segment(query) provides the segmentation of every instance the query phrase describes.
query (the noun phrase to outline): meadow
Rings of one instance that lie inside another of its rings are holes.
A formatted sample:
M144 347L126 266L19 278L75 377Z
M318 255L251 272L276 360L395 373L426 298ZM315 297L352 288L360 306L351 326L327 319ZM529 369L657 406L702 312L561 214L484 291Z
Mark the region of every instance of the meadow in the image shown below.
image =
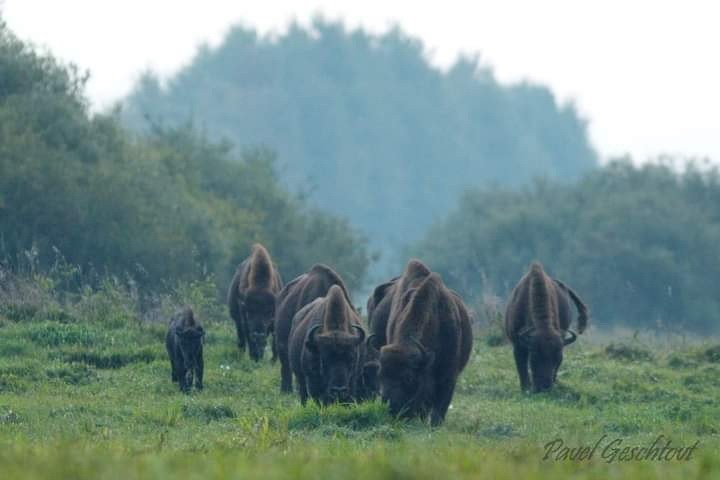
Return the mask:
M659 341L639 336L591 342L593 331L568 348L556 388L548 394L528 395L520 392L509 345L497 345L497 332L478 331L470 364L461 377L445 424L434 429L418 421L401 421L391 418L379 401L354 406L300 407L297 397L279 394L279 366L269 362L269 348L264 361L256 365L236 350L232 325L220 304L194 296L206 318L205 391L182 394L172 382L164 344L165 324L163 318L147 319L122 306L127 298L109 288L90 294L69 309L47 301L42 307L22 303L0 304L0 470L2 479L70 478L147 479L170 478L389 478L494 478L499 479L720 478L720 345L711 341L689 341L678 338ZM623 461L611 456L613 440L621 439L621 446L648 446L661 435L675 446L690 446L699 442L689 461ZM569 447L601 444L590 460L544 459L547 444L559 438Z

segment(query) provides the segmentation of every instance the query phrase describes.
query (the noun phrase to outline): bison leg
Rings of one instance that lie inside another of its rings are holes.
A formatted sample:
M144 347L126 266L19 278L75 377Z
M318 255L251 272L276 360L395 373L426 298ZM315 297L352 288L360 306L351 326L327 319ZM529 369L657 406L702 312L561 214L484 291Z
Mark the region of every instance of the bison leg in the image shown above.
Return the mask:
M179 380L178 369L176 366L176 361L175 363L174 358L171 354L170 358L171 370L171 378L172 382L178 382Z
M528 348L520 345L514 345L513 349L518 375L522 392L529 391L531 387L528 371L528 357L529 353Z
M298 387L298 391L300 396L301 405L305 406L307 401L308 395L306 380L303 375L296 375L296 379Z
M281 393L292 393L292 375L289 363L288 352L284 349L279 349L279 356L281 364Z
M271 361L273 364L277 362L278 357L276 340L276 336L273 332L272 337L273 335L271 346L272 352L272 356Z
M433 427L439 425L443 422L452 399L456 382L456 378L451 378L447 380L440 382L435 391L435 397L432 408L431 415L431 424Z
M242 321L236 321L237 344L240 350L243 351L246 349L246 345L247 341L244 326Z
M184 367L180 367L177 372L178 376L178 381L180 390L185 393L189 392L190 387L187 383L187 372L185 368Z
M195 385L198 390L202 390L204 388L203 384L204 364L203 356L202 347L200 347L199 356L197 360L196 373Z
M322 380L314 376L309 376L305 379L307 386L308 392L318 406L322 406L321 400L323 396Z

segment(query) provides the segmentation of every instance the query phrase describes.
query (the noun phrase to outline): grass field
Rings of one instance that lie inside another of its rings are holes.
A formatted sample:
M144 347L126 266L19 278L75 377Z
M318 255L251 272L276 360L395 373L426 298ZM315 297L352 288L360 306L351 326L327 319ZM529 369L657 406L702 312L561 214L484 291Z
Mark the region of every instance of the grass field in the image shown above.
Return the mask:
M229 322L206 322L206 389L183 396L171 382L163 341L165 325L60 315L19 320L0 315L0 478L80 478L148 479L167 478L391 478L601 479L612 478L720 478L720 349L709 343L651 349L634 340L608 345L590 345L584 337L568 348L558 387L549 394L527 396L519 391L509 346L490 347L479 337L470 364L461 377L446 423L436 430L418 422L400 422L388 417L381 403L321 409L311 405L303 409L295 396L279 395L279 368L267 360L257 365L238 354ZM622 446L647 446L661 434L678 446L699 444L689 461L611 461L608 443L622 438ZM558 438L571 447L602 443L590 461L544 460L544 445Z

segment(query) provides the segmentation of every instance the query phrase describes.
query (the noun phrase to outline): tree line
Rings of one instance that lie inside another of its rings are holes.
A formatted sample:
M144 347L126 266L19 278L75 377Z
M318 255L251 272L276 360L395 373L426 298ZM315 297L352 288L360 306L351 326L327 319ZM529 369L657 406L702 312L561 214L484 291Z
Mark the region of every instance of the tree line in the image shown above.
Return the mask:
M554 181L539 181L523 189L481 188L466 192L457 208L430 229L424 239L412 248L413 254L425 259L464 295L475 295L476 304L492 296L504 298L531 261L540 259L552 275L568 282L579 292L590 307L595 323L602 326L625 325L682 332L717 333L720 302L717 287L720 282L720 171L709 164L691 163L681 171L668 162L637 166L624 158L586 175L576 183L564 184Z
M266 144L279 153L279 178L294 191L306 193L313 204L342 215L368 234L371 244L385 256L380 260L388 267L401 246L419 239L430 224L454 206L463 189L479 184L522 185L539 174L571 181L596 165L596 155L588 140L586 125L571 103L561 104L547 87L525 83L504 86L495 79L492 69L475 57L462 57L445 72L430 65L423 44L397 28L381 35L347 29L342 23L318 19L309 27L292 24L286 33L269 38L241 25L232 29L217 48L201 47L191 63L165 82L149 71L124 102L123 118L133 129L147 129L147 116L177 125L192 119L207 128L214 138L227 138L239 147Z
M368 212L369 228L363 232L385 251L395 248L390 239L376 232L421 239L402 253L420 257L452 287L477 304L492 294L504 298L532 260L540 259L552 275L571 283L589 304L596 324L717 332L716 313L720 304L715 287L720 279L720 173L708 165L692 164L683 170L662 163L637 166L627 159L591 169L595 155L567 152L568 157L547 153L568 176L528 182L536 167L555 171L528 150L512 155L487 156L478 147L475 166L438 163L431 169L415 153L435 151L428 146L390 147L391 157L365 155L384 151L376 141L383 132L392 137L390 124L380 127L360 145L349 142L340 150L314 157L319 163L308 166L303 148L279 157L267 148L239 148L232 143L209 138L202 129L182 121L145 120L142 132L126 130L121 111L91 114L84 92L86 75L19 40L0 21L0 261L11 265L27 254L35 256L40 267L52 264L59 254L88 271L134 276L141 285L156 288L167 282L213 275L218 285L227 285L230 275L255 241L267 245L287 281L320 260L336 268L353 291L363 285L372 258L366 237L346 219L316 208L317 203L337 212L339 199L312 203L286 187L286 162L329 175L323 185L340 189ZM415 109L424 105L419 98L401 96L401 79L411 78L431 83L448 81L454 74L433 72L420 57L420 46L396 31L379 38L321 23L319 36L295 27L274 43L237 28L220 49L200 52L198 58L207 61L209 78L227 54L228 70L256 81L257 90L247 90L242 98L262 100L277 84L265 82L284 60L300 60L289 53L304 47L314 62L304 73L315 71L330 93L330 81L358 86L359 71L388 76L384 95L396 95ZM312 123L305 117L306 134L287 133L301 143L336 130L338 135L359 126L327 123L328 109ZM379 122L384 114L408 118L402 128L421 140L430 127L422 123L432 110L410 115L399 104L371 117ZM249 140L255 128L286 117L261 109L243 120ZM487 186L486 176L474 173L480 165L514 172L502 186ZM533 95L495 85L499 98L516 96L518 109L532 109ZM522 143L522 138L489 128L482 138L493 145ZM456 101L482 94L476 73L466 73L467 89ZM446 170L464 177L475 187L460 195L460 185L442 179ZM232 71L234 47L257 62ZM370 108L360 96L348 96L357 103L347 107L346 115ZM158 99L170 99L176 90L190 96L191 88L160 90ZM184 78L203 71L194 65L172 82L185 86ZM424 231L420 226L444 208L449 212ZM206 122L219 135L229 132L233 122L222 125ZM356 175L357 185L343 184L334 175ZM563 114L569 125L581 125L570 108ZM455 136L470 158L475 145ZM514 107L503 104L497 115L516 115ZM536 128L564 130L536 118ZM356 48L331 55L333 44ZM393 73L403 65L410 70L403 75ZM571 137L555 138L561 148ZM461 196L454 205L449 199L453 192ZM484 123L470 115L483 128L498 122ZM139 89L129 103L140 102ZM355 57L371 62L354 65ZM398 273L400 262L389 266Z
M118 111L92 115L83 92L87 76L73 66L64 65L16 37L0 22L0 258L13 265L24 252L36 252L40 266L50 265L60 251L68 262L102 273L133 276L143 285L159 286L163 282L214 274L223 285L253 242L260 241L272 247L282 272L294 276L322 258L332 262L354 288L360 284L370 260L365 239L343 219L318 210L280 185L275 173L276 158L271 151L260 149L237 152L227 143L210 141L200 130L188 124L170 127L157 123L141 135L129 131L121 125Z

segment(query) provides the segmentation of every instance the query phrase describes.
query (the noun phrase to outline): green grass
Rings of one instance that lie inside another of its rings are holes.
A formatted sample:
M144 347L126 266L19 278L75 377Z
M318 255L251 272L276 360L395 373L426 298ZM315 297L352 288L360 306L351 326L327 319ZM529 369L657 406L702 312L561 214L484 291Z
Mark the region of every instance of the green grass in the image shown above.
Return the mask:
M720 348L712 344L656 349L630 341L591 346L582 340L567 349L558 387L549 394L528 396L520 393L509 346L491 347L479 338L469 366L461 377L445 424L435 430L417 421L403 422L391 418L378 401L351 407L301 407L296 396L279 395L279 368L266 360L258 365L238 355L230 322L206 324L206 390L183 396L172 382L163 342L164 326L117 322L91 322L59 316L46 320L0 318L0 476L4 478L116 478L120 479L195 478L408 478L566 478L585 479L628 478L720 478ZM598 453L591 461L543 461L545 444L559 437L569 446L591 445L606 434L608 439L622 438L624 445L648 445L661 433L678 445L701 443L690 462L605 462Z

